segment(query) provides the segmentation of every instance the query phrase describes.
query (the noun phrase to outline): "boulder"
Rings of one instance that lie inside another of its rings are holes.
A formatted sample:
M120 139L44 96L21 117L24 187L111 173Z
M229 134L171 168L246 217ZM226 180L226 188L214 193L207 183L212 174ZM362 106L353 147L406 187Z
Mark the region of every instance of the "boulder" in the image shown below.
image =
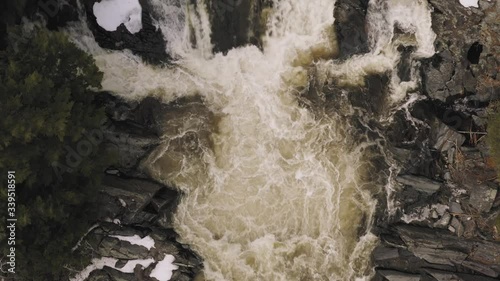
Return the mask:
M475 186L469 186L468 189L470 192L469 205L476 210L481 213L485 213L489 212L492 207L497 195L497 186L493 182L489 184L478 184Z

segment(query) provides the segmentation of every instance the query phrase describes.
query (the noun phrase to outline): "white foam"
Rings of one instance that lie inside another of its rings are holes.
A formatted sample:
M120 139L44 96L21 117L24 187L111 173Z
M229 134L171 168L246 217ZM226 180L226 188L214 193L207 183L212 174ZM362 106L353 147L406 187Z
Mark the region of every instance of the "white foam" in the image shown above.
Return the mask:
M142 8L138 0L101 0L103 1L94 3L93 12L99 25L108 31L116 31L117 27L123 23L128 30L132 33L138 33L142 28Z

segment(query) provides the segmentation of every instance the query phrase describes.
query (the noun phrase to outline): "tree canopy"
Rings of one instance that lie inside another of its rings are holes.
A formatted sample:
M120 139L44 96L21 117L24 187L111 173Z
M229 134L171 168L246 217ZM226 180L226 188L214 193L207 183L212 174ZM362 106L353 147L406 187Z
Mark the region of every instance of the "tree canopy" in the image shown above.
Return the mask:
M92 198L95 198L103 170L111 164L112 158L103 148L101 127L105 116L104 109L93 101L101 85L102 75L92 57L76 47L63 33L49 31L43 28L35 28L29 32L23 32L19 26L9 31L13 38L24 38L28 40L9 40L9 44L5 50L0 51L0 112L4 115L0 119L0 169L3 179L7 181L7 171L15 171L17 232L16 237L16 275L24 280L61 280L66 273L64 267L74 262L71 249L87 230L92 219ZM7 188L0 189L0 201L7 202ZM6 229L1 229L0 235L1 245L6 245ZM6 221L7 206L0 208L1 220Z

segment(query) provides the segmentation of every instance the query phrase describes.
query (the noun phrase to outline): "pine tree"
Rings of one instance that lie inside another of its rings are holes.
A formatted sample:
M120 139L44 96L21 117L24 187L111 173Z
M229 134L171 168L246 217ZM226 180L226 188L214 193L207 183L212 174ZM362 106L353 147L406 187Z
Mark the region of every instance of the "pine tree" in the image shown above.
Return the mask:
M18 257L17 274L25 280L58 280L66 274L64 267L73 261L71 249L88 228L92 220L91 212L92 200L96 195L102 172L110 163L110 156L103 150L102 140L91 142L86 135L100 129L105 116L104 109L93 103L102 79L102 75L91 56L80 50L62 33L38 28L27 34L22 32L20 28L12 28L12 38L26 38L30 40L11 41L6 50L0 51L0 112L4 115L0 119L0 170L4 176L7 170L16 171L17 233L16 249ZM0 232L0 243L6 245L6 232L4 228ZM6 189L0 191L0 202L6 202ZM6 220L6 207L0 209L1 220ZM78 161L70 161L73 152Z

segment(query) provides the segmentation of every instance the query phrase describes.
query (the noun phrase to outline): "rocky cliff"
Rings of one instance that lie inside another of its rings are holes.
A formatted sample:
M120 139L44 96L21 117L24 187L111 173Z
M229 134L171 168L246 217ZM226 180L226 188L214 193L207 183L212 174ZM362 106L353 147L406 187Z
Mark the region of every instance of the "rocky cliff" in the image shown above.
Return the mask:
M395 159L401 169L394 181L395 191L393 201L387 204L381 202L376 229L382 241L372 254L376 269L374 280L498 280L500 273L500 229L494 224L500 213L500 199L495 169L489 156L489 149L484 140L486 133L486 106L500 97L499 72L500 4L494 1L479 1L479 8L465 8L456 1L428 0L432 8L432 27L437 36L435 43L436 55L421 61L420 70L422 77L421 91L427 98L415 103L409 111L411 118L395 115L396 121L389 128L386 134L392 148Z

